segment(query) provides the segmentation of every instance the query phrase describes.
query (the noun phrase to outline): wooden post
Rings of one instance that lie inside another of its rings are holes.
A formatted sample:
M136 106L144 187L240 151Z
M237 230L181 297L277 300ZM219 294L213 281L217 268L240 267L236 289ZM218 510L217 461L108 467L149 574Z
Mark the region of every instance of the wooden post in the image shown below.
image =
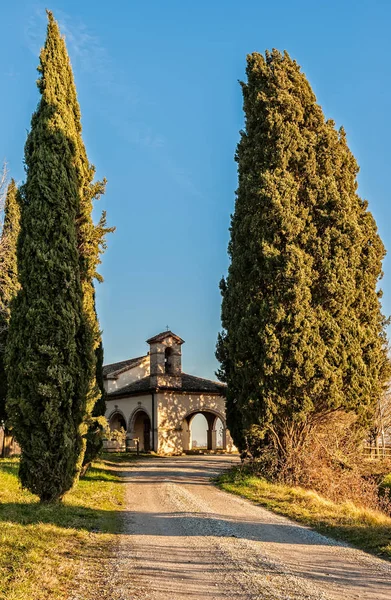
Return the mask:
M5 426L3 421L1 421L0 428L2 435L0 436L1 444L2 447L0 456L1 458L5 458Z

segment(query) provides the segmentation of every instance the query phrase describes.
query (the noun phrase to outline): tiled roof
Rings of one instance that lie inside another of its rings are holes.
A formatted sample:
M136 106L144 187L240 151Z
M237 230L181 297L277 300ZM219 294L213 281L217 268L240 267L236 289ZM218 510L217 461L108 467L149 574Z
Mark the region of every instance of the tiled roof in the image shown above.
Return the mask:
M185 391L208 392L216 393L225 394L226 385L220 382L210 380L194 376L186 373L182 373L182 389Z
M160 333L150 338L145 342L149 344L156 342L158 342L162 341L168 337L171 337L175 339L179 344L183 344L184 342L185 341L171 331L169 330Z
M113 397L124 395L131 395L136 394L142 392L147 392L152 389L150 385L150 377L148 376L146 377L135 381L123 387L106 394L106 399L109 399Z
M191 392L208 393L224 395L226 387L225 384L198 377L184 373L182 373L182 387L179 388L167 386L163 387L159 387L159 390L172 390L180 392ZM138 395L136 394L152 391L156 389L150 385L150 378L149 376L133 382L124 387L107 394L106 398L109 399L122 396Z
M140 357L134 358L119 362L103 366L103 377L112 376L116 374L116 373L138 365L140 363L147 357L145 355Z

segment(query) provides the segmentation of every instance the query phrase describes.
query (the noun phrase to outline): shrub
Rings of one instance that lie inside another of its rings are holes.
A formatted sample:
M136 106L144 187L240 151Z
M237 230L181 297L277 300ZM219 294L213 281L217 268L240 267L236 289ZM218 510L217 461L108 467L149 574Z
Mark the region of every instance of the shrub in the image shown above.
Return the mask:
M305 444L299 450L295 447L285 454L283 462L274 446L270 445L260 451L258 458L252 459L253 469L259 474L272 481L294 486L298 485L315 491L335 502L351 501L360 506L375 509L380 509L391 515L391 496L388 484L380 486L385 476L391 470L391 465L385 461L371 461L363 455L361 440L363 433L353 414L335 413L328 421L315 427L308 436Z

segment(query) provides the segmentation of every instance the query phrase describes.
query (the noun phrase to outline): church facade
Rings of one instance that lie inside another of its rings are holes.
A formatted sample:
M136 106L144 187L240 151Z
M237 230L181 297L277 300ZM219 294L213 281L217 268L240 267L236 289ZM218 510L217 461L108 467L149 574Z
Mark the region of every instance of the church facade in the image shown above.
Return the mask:
M106 417L112 430L123 428L126 432L128 445L132 447L132 441L138 439L141 451L154 451L160 454L179 454L192 449L192 437L191 424L194 417L198 414L204 415L207 423L207 450L216 450L219 446L222 450L231 451L235 449L230 434L226 427L225 408L225 384L189 375L182 371L182 345L185 341L169 330L146 340L150 350L146 355L104 366L104 378L106 393ZM219 422L221 431L217 432L216 427Z

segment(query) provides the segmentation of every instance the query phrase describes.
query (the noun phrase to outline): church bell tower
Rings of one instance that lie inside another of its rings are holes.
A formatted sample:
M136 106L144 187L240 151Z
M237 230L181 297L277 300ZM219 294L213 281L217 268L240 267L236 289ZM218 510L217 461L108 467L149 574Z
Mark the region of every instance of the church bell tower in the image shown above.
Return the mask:
M147 340L150 347L150 379L152 387L161 388L167 387L170 388L181 388L182 384L181 347L184 342L179 336L170 331L165 331Z

